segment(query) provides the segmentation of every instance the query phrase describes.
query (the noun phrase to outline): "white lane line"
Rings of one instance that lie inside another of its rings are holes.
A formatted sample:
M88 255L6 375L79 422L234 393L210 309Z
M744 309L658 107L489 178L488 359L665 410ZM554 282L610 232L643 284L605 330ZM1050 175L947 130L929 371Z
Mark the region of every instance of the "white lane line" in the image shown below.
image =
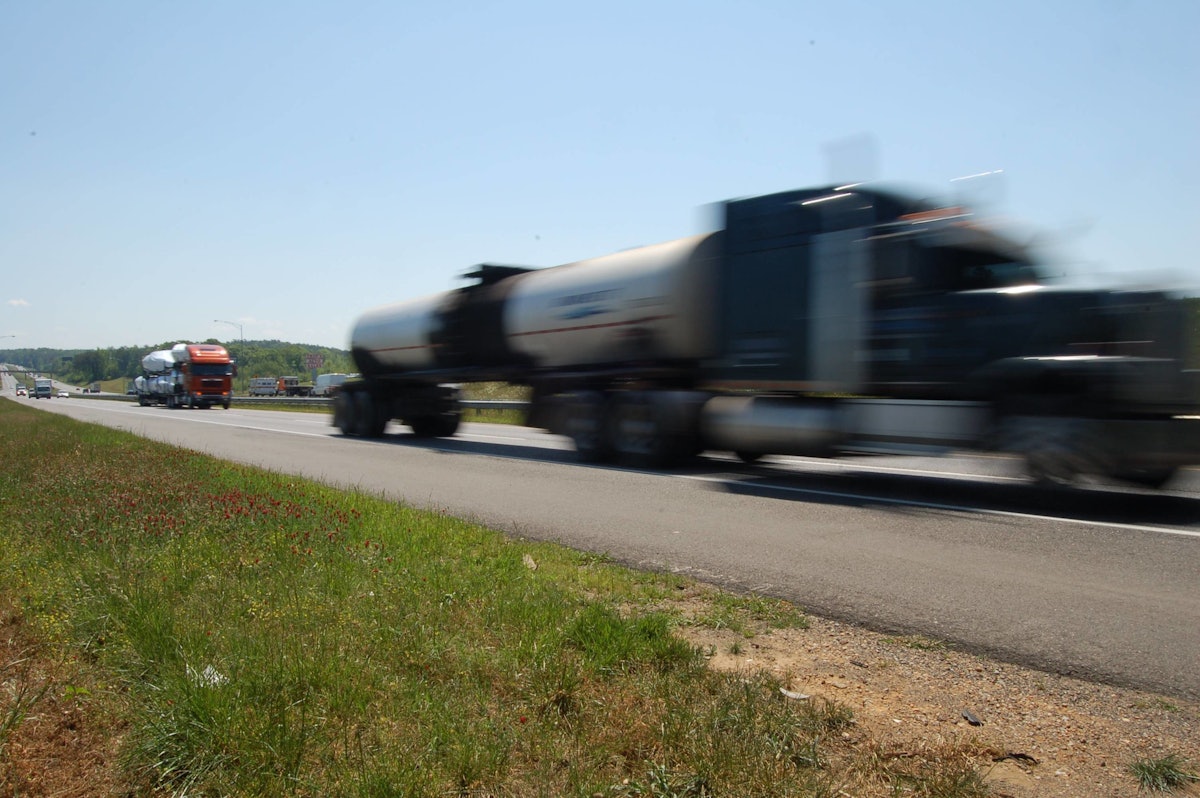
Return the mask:
M234 419L217 417L213 418L204 418L193 415L186 410L173 411L173 422L200 424L218 426L223 426L240 429L287 434L309 437L326 438L331 436L331 432L316 433L252 424ZM135 416L140 415L141 408L110 410L126 416ZM147 417L161 418L162 414Z
M689 475L677 475L679 479L737 487L751 486L761 490L873 502L883 504L906 506L957 512L968 514L1052 522L1163 534L1200 539L1200 531L1183 530L1174 528L1100 521L971 507L913 500L895 499L868 495L816 489L772 485L760 482L745 482L730 480L726 478Z

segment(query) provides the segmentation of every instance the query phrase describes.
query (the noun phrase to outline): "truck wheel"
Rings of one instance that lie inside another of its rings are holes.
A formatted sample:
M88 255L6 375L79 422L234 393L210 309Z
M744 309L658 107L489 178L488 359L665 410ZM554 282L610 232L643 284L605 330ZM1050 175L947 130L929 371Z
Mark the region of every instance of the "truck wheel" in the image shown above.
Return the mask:
M1141 487L1159 489L1165 486L1176 474L1177 469L1173 467L1143 467L1139 468L1118 469L1112 474L1113 478Z
M367 391L360 391L353 398L353 419L354 423L353 434L364 437L368 435L374 408L371 396Z
M581 460L591 463L602 463L612 459L614 450L611 432L610 404L603 393L598 391L589 391L576 394L567 401L565 409L566 419L565 434L573 440L575 448Z
M439 421L438 437L452 437L456 434L461 422L461 416L459 412L455 412L452 414L443 414Z
M449 412L438 415L432 415L413 417L408 423L414 435L423 438L435 438L452 437L457 431L460 421L459 414L455 412Z
M1108 474L1111 470L1110 458L1106 456L1102 443L1092 431L1086 420L1053 416L1036 416L1016 415L1003 418L999 426L1000 450L1020 455L1024 460L1027 474L1038 483L1050 485L1067 485L1083 474Z
M354 430L357 435L369 438L377 438L382 437L388 419L385 412L386 403L364 390L357 393L354 399Z
M380 438L384 436L385 430L390 418L387 401L376 398L373 402L372 412L366 434L366 437L375 438Z
M332 424L338 428L343 434L348 436L354 434L354 411L353 394L342 392L335 397L334 404Z
M612 423L614 447L621 456L635 466L649 468L661 468L672 464L682 456L676 440L671 434L664 414L669 411L655 402L653 395L645 392L629 392L617 397Z

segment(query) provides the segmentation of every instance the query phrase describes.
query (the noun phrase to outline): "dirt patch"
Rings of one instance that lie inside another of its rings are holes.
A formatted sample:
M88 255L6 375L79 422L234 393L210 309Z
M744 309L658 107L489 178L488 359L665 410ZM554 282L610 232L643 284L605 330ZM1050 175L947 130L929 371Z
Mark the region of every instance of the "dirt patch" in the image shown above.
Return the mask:
M116 793L116 754L120 741L120 730L96 711L91 697L99 687L82 683L78 668L72 662L56 662L35 639L15 612L0 612L0 798L52 796L59 798L82 798Z
M854 710L857 728L847 734L847 742L870 740L880 756L905 758L933 748L969 751L996 795L1014 798L1090 798L1136 795L1139 786L1127 769L1133 762L1175 754L1190 759L1193 769L1200 764L1200 704L1138 691L1105 686L991 661L917 638L893 638L835 622L812 618L810 628L777 630L749 638L735 632L696 628L684 629L682 634L709 654L710 667L727 671L767 670L781 679L791 694L835 701ZM1175 795L1200 796L1195 785Z

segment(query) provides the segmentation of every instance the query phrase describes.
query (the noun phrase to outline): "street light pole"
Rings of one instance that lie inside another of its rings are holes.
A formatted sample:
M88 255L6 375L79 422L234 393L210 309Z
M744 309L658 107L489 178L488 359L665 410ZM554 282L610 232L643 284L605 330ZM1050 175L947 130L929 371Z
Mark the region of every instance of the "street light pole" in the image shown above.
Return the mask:
M239 330L239 339L244 347L245 342L243 325L240 323L217 319L213 319L214 323L222 323L237 327Z
M245 355L245 348L244 329L241 323L226 320L214 319L214 323L222 323L237 327L239 331L239 339L241 344L240 359L244 361ZM240 366L244 367L246 363L242 362Z

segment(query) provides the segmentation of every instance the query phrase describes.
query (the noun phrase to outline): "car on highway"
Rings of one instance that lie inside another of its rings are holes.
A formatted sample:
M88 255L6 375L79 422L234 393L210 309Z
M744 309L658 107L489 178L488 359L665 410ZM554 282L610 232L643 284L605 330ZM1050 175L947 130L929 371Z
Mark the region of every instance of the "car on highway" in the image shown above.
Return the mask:
M64 389L57 391L57 396L60 398L68 398L70 395L68 391Z
M25 387L19 385L16 389L16 396L28 396L28 393Z

